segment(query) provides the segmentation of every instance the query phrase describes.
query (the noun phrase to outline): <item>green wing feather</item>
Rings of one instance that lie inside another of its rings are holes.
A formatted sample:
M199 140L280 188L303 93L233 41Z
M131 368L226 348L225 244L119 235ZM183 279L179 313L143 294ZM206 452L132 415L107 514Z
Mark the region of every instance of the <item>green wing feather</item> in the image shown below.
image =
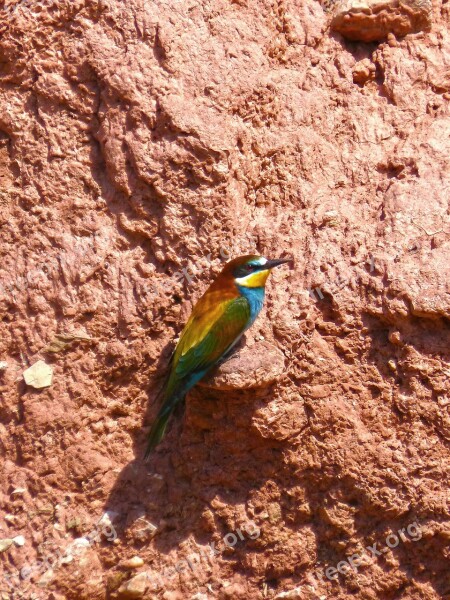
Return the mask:
M168 420L176 406L184 397L187 392L211 368L234 346L246 329L250 321L251 316L249 303L245 297L235 297L215 305L204 296L196 307L181 336L174 353L171 370L164 396L164 400L159 412L150 432L146 456L146 460L151 451L161 440L164 435ZM210 310L199 310L199 306L205 309L210 306ZM199 330L202 329L203 336Z
M219 361L222 357L236 342L244 332L250 320L250 305L245 297L239 297L228 301L224 307L223 313L217 321L209 328L204 337L200 340L186 352L175 353L174 362L174 373L178 379L183 379L194 373L210 368Z

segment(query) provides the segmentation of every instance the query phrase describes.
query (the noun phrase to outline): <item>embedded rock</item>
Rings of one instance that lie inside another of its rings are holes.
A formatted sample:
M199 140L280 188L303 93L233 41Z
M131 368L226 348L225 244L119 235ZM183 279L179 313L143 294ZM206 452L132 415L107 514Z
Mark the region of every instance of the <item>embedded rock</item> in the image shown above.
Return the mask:
M400 37L421 31L428 31L431 27L431 15L432 7L431 0L343 0L337 2L332 11L331 29L340 33L349 40L367 42L383 40L390 34Z
M220 390L231 390L267 387L274 382L283 374L285 365L285 356L276 346L264 341L245 345L232 356L217 368L206 378L199 382L199 386Z
M148 578L146 573L139 573L121 586L118 591L119 598L127 599L131 600L134 599L138 599L144 597L145 592L148 586Z
M23 377L26 384L36 389L40 389L48 387L52 384L53 374L53 370L51 366L45 363L45 361L39 360L26 370L23 373Z

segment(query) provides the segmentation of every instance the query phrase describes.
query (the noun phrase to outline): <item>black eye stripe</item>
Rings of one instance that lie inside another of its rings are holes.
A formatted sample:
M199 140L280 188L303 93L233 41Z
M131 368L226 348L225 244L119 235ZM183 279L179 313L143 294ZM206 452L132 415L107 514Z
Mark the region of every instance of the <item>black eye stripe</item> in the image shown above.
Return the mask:
M258 272L261 270L261 265L257 264L255 264L247 263L240 266L235 272L235 277L242 277L247 276L253 273Z

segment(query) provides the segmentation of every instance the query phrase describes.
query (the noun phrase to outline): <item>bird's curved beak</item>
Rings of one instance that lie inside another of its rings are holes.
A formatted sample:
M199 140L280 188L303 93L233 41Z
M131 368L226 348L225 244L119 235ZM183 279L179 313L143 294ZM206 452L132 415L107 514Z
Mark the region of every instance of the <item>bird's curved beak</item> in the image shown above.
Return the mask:
M286 263L290 263L294 260L289 258L287 259L279 259L269 260L265 263L264 268L267 269L271 269L275 267Z

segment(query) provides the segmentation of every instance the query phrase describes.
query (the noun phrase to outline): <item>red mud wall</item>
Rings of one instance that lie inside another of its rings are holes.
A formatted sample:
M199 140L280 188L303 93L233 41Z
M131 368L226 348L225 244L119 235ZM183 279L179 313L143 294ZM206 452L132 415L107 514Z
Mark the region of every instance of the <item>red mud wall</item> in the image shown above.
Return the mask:
M369 43L349 42L329 29L329 14L316 0L127 0L13 1L1 12L0 63L0 589L2 599L81 600L124 598L198 599L441 599L450 595L448 568L450 530L448 484L450 424L448 386L449 310L450 63L449 4L434 2L431 31ZM173 343L191 308L229 254L235 256L251 251L274 257L291 253L296 265L275 271L268 282L266 306L239 353L202 387L194 391L149 465L142 464L146 432L154 414L154 399ZM52 384L38 389L24 383L23 372L40 360L45 361Z

